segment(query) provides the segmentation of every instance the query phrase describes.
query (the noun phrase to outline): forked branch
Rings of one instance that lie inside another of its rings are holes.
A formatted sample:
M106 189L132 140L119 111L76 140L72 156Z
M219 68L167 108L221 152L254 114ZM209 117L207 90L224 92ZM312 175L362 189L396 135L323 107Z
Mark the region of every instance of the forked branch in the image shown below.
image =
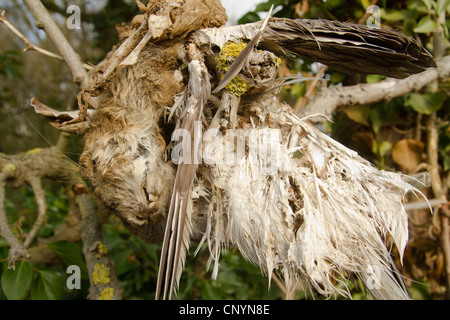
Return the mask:
M54 44L68 66L73 76L73 81L83 87L87 86L88 76L81 59L72 47L42 3L38 0L24 0L24 1L35 18L43 27L47 34Z
M359 104L367 104L382 101L387 101L393 98L398 97L407 93L420 90L432 82L438 79L450 76L450 56L446 56L437 62L438 67L429 69L421 73L410 76L404 79L388 79L377 83L369 84L360 84L352 86L341 87L335 86L324 88L318 92L311 102L298 115L302 117L316 114L320 114L329 117L338 107ZM313 120L316 122L325 122L326 118L322 117Z
M52 58L59 60L64 61L64 58L61 56L35 45L26 37L6 18L6 14L3 10L0 16L0 22L4 23L13 33L27 45L28 46L22 50L25 52L32 50ZM83 63L83 67L87 70L91 70L93 67L87 64Z

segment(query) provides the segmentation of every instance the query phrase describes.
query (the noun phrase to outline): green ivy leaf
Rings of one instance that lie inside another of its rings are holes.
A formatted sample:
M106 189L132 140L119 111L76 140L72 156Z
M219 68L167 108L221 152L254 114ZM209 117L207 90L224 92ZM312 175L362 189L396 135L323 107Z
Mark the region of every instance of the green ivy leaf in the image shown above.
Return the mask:
M383 8L381 8L381 17L385 20L389 22L395 22L404 20L404 15L401 11L397 10L386 10Z
M368 105L354 105L356 106L351 106L346 109L346 115L352 120L358 123L368 126L370 125L369 120L369 116L371 111L371 107Z
M426 6L428 10L431 10L432 6L434 1L430 0L422 0L422 3Z
M419 22L414 29L414 32L419 33L427 33L435 31L437 27L437 23L435 21L431 20L429 16L424 16Z
M407 96L405 103L406 106L410 106L416 111L420 113L426 114L428 115L440 109L442 106L445 99L445 94L441 92L429 92L422 94L416 93L412 93Z
M443 158L443 170L446 171L450 170L450 156L446 155L444 155Z
M365 8L369 7L371 3L370 2L369 0L360 0L362 7Z
M377 83L386 78L385 76L373 74L371 74L366 76L366 83Z
M64 240L48 244L48 247L61 257L66 265L66 266L75 265L80 267L82 277L88 277L87 269L82 253L81 248L78 244L72 243Z
M119 276L133 269L133 264L130 262L129 257L133 252L133 251L129 249L124 249L126 250L117 250L111 251L110 255L109 255L112 260L114 261L116 270L116 275Z
M198 276L192 273L189 277L185 277L187 283L182 286L184 287L180 286L180 290L177 295L179 300L183 300L192 299L192 296L190 295L193 291L194 286L199 282L198 280ZM206 281L202 279L204 283ZM208 282L211 279L207 279Z
M258 4L255 9L255 12L260 12L260 11L264 12L265 11L269 11L271 6L274 5L274 8L284 3L284 0L269 0L269 1L262 3Z
M32 268L28 263L23 261L19 261L15 266L15 270L6 270L2 273L1 280L1 285L4 293L9 300L18 300L24 298L26 292L30 285L32 278Z
M342 5L343 5L341 0L328 0L323 4L330 10L336 8L342 7Z
M2 238L0 238L0 247L7 246L8 246L8 244L6 240Z
M258 21L262 20L261 19L257 13L253 11L249 12L243 16L238 20L238 24L243 24L250 23Z
M56 273L52 271L44 270L40 270L38 276L33 283L31 290L31 298L34 300L59 300L62 296L64 285L64 280L61 276Z
M438 0L437 3L437 13L439 14L444 12L445 11L450 9L450 0Z
M303 97L304 96L306 91L306 87L305 82L301 82L303 83L296 83L291 86L291 95L299 97Z
M379 156L384 157L392 150L392 144L388 141L384 141L379 144L378 151Z
M342 82L346 77L346 75L342 73L336 72L332 72L330 75L330 81L334 84Z
M384 117L382 113L382 111L377 108L373 108L370 110L369 117L370 121L372 125L372 130L373 128L374 133L378 133L383 123Z
M202 295L203 299L208 300L218 300L222 299L222 298L218 290L215 288L213 286L209 281L205 281L203 282Z

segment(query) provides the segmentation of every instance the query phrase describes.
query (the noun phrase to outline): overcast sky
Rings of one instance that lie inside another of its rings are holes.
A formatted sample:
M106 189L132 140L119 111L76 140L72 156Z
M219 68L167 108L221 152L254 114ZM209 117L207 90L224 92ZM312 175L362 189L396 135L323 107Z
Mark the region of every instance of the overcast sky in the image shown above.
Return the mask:
M238 19L242 17L247 12L254 9L258 3L264 2L264 0L221 0L223 6L226 10L229 18L228 25L235 25Z

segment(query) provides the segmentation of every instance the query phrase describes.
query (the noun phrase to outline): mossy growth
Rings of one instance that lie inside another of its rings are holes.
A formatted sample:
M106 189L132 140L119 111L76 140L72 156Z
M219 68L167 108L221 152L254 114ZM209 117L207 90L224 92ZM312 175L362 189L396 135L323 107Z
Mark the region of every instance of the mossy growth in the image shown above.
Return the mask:
M224 72L222 76L227 72L234 61L238 56L241 51L245 48L246 44L245 42L239 42L227 41L224 45L219 53L217 60L218 62L218 69ZM228 93L240 96L245 93L248 89L248 83L244 80L242 76L238 75L230 81L225 87Z

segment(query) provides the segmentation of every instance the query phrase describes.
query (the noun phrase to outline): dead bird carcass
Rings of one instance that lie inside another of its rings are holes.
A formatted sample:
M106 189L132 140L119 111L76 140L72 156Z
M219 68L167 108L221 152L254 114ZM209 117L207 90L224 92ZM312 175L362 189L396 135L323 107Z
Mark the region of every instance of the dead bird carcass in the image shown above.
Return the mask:
M348 72L378 73L401 78L433 66L433 59L417 42L400 34L358 25L318 20L269 19L266 29L261 27L262 23L216 29L205 29L168 36L174 23L169 10L167 27L160 38L147 40L137 52L135 62L119 68L108 84L97 94L97 106L87 127L84 150L80 160L80 171L91 184L96 195L123 220L128 228L147 241L164 241L156 298L171 298L180 276L189 242L193 238L208 246L214 278L218 271L221 248L234 245L248 259L255 263L270 277L274 271L284 278L288 296L297 288L313 288L322 295L347 294L345 278L352 274L358 276L376 299L408 299L408 294L396 272L386 243L388 237L403 253L408 237L408 221L401 200L408 191L417 191L397 174L378 170L355 153L314 128L307 120L298 118L290 107L277 100L277 93L283 82L276 78L280 55L296 54L317 60ZM248 51L243 65L221 91L210 93L230 70L243 49ZM248 48L247 43L259 36L258 47ZM149 21L159 14L148 11ZM172 137L171 143L163 137Z

